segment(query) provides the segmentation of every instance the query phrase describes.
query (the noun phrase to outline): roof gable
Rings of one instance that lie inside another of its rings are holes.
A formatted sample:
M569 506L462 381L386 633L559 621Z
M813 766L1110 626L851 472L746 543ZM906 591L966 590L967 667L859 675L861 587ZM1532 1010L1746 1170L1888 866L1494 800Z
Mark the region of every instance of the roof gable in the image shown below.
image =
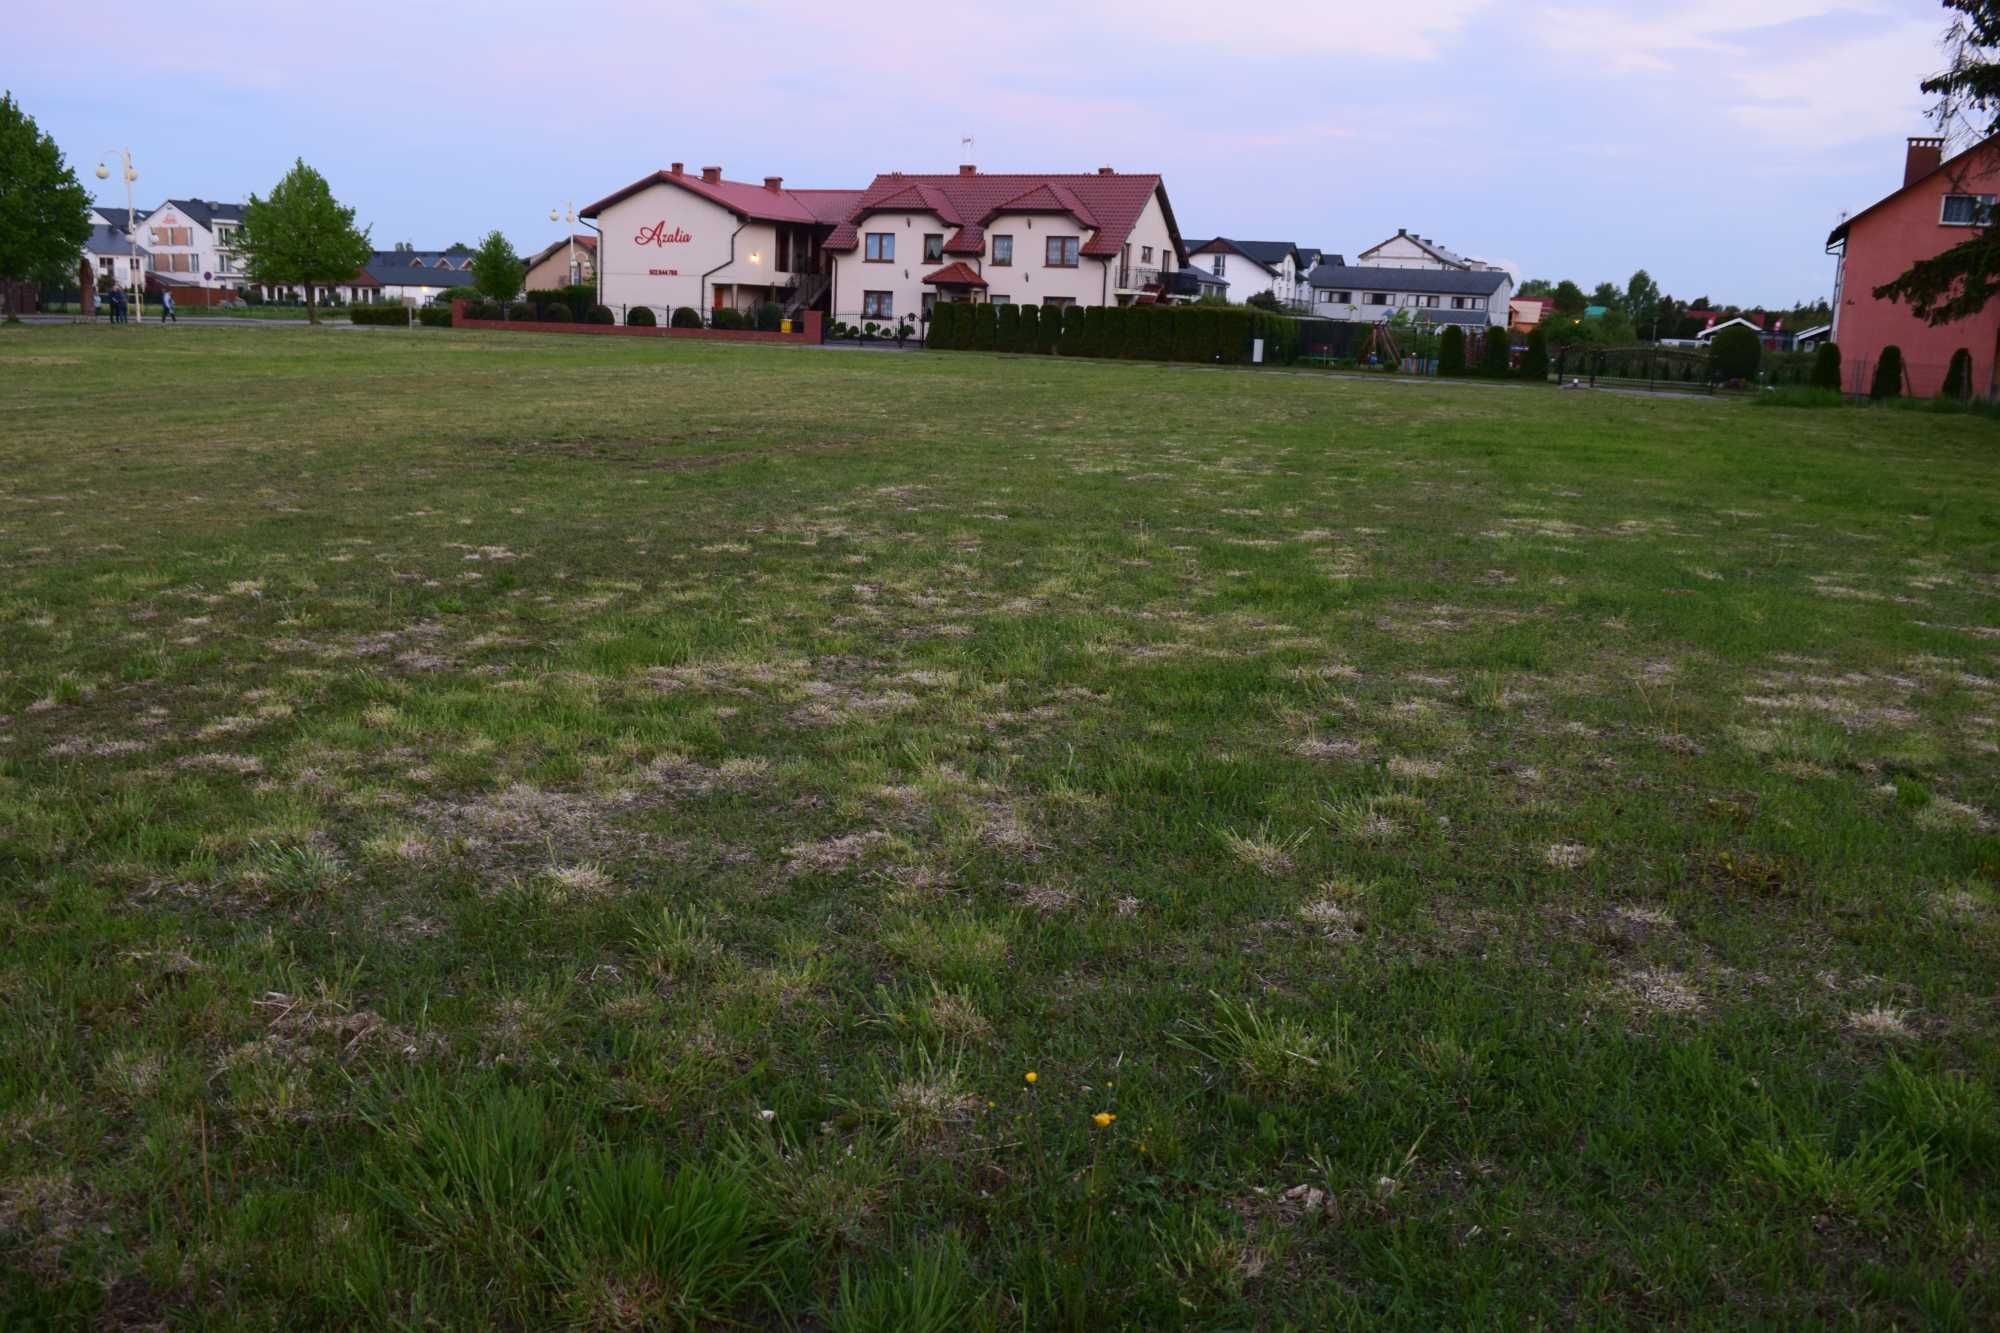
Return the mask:
M708 181L699 176L661 169L579 210L579 216L593 220L605 210L657 184L677 188L725 208L740 218L811 225L828 225L847 215L858 192L845 190L792 191L755 184L725 180Z
M1829 249L1846 239L1853 224L1860 221L1911 192L1935 183L1935 178L1941 175L1957 179L1955 173L1964 173L1970 164L1967 160L1983 153L1992 159L2000 159L2000 133L1995 133L1941 163L1914 181L1909 182L1837 224L1829 233L1827 243ZM2000 179L2000 160L1988 162L1985 174L1979 179Z
M1376 266L1338 266L1322 262L1308 277L1309 284L1316 288L1435 294L1491 296L1512 283L1511 275L1502 270L1423 269Z
M939 202L931 211L943 218L946 205L964 232L954 253L971 253L975 227L982 230L1003 213L1058 212L1068 214L1094 233L1080 249L1085 256L1115 257L1150 202L1157 196L1176 252L1185 253L1158 174L992 174L962 172L951 175L878 175L823 246L832 251L850 251L859 244L859 221L872 213L908 205L892 202L916 197Z

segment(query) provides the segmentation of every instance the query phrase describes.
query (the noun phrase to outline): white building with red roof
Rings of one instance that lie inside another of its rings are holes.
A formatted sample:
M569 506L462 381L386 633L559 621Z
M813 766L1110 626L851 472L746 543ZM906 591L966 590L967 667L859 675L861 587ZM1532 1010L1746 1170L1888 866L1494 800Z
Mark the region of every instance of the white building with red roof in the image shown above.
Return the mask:
M579 210L581 218L598 230L600 299L617 312L644 305L663 315L678 307L748 310L772 300L797 309L816 304L827 286L820 253L823 241L850 212L862 192L854 189L786 189L780 176L765 177L761 185L725 180L719 166L702 167L697 176L677 162Z
M1185 249L1160 175L1119 173L1107 167L1088 174L982 173L967 164L951 175L879 174L821 246L831 260L830 314L841 321L923 319L938 300L1026 304L1104 306L1162 301L1181 295L1175 276L1185 263Z

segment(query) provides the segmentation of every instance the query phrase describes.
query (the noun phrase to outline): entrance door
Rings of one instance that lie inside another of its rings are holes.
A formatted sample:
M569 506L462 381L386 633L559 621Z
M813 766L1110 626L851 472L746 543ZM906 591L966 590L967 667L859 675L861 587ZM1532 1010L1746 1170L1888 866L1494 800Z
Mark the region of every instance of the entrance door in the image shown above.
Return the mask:
M727 304L723 285L717 284L713 290L713 309L718 311L727 308Z

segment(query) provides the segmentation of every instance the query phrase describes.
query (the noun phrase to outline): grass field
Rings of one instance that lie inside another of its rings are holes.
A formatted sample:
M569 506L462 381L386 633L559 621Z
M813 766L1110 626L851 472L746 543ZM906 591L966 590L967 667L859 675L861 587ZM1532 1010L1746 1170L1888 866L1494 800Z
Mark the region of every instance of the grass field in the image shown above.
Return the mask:
M2000 837L2000 433L1976 418L959 354L884 355L536 335L49 327L0 333L0 1325L990 1328L1719 1325L1986 1328L2000 1320Z

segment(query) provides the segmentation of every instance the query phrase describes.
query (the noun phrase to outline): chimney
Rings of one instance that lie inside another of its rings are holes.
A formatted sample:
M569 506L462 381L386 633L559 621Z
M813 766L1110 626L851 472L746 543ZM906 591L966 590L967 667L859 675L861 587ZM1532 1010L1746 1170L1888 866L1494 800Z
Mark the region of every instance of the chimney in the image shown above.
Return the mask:
M1907 142L1904 187L1909 186L1941 165L1943 158L1943 137L1910 137Z
M671 163L670 173L675 176L680 176L684 174L684 164L678 161Z
M704 183L711 184L719 184L721 180L722 167L718 166L704 166L701 170L701 178Z
M958 174L962 176L972 176L977 174L977 167L973 164L960 164L958 168Z
M1398 227L1398 236L1405 236L1408 234L1406 228Z
M1109 165L1098 168L1097 174L1101 176L1110 176L1115 174L1114 168Z
M764 178L764 188L769 191L774 192L779 192L782 185L782 177L776 176L768 176Z

